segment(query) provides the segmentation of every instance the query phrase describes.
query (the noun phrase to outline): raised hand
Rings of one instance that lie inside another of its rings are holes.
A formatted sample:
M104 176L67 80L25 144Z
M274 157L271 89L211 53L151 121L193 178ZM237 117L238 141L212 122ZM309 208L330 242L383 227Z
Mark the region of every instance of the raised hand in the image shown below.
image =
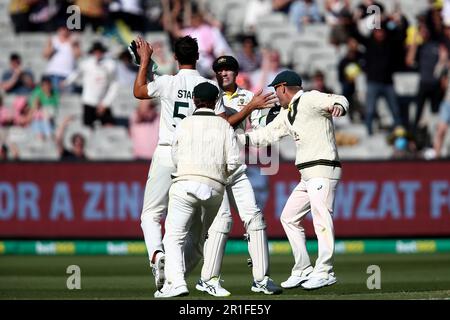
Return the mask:
M152 46L140 36L139 36L135 39L138 55L139 55L141 64L148 64L150 61L153 50Z
M278 100L274 92L264 94L263 95L262 90L259 90L253 97L251 101L250 101L248 105L253 109L263 109L272 107Z

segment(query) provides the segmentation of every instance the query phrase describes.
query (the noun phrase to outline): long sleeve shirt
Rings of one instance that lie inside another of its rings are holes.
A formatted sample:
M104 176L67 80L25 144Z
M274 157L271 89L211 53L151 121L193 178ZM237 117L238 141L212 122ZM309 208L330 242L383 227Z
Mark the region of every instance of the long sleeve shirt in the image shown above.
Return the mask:
M118 82L116 78L116 65L114 61L106 58L99 61L94 57L90 57L81 62L79 68L68 77L65 81L69 84L73 83L77 78L82 77L82 85L83 89L82 96L82 102L87 105L96 106L102 104L108 107L111 106L116 96L118 88Z
M227 121L220 117L215 115L214 110L204 108L200 108L195 111L193 115L182 120L179 124L175 133L172 145L172 154L173 162L177 168L174 181L194 181L206 184L212 187L217 191L222 192L229 176L240 166L240 154L234 131Z
M315 90L307 92L299 91L292 99L287 109L282 108L279 115L270 123L265 127L245 134L239 134L238 139L242 143L260 146L265 146L280 140L284 136L291 135L295 141L297 150L295 163L299 169L302 176L305 180L315 177L323 177L333 179L339 179L341 175L341 168L335 140L334 129L332 118L328 108L334 105L338 105L343 108L344 114L347 112L349 104L345 97L340 95L327 94Z

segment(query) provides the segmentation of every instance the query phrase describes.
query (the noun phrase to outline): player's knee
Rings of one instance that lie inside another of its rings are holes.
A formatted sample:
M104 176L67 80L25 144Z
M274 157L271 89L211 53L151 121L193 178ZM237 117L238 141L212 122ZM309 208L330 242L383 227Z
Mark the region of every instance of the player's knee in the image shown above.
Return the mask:
M266 228L266 225L264 217L262 213L259 213L253 217L252 218L249 222L247 226L247 230L250 231L255 231L262 230Z
M233 223L232 217L224 216L218 219L217 218L211 226L210 229L211 230L218 232L227 234L231 231Z

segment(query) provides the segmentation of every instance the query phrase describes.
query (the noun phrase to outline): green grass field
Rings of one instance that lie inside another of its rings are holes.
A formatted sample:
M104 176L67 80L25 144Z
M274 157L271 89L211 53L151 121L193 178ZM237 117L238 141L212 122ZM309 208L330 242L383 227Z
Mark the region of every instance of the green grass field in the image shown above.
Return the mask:
M313 291L305 291L299 288L285 291L280 296L267 296L260 294L254 294L250 291L251 281L251 270L246 266L246 255L227 255L224 260L223 273L223 286L232 292L230 299L405 299L450 299L450 253L426 254L397 255L391 254L335 255L335 271L339 282L332 286ZM0 299L153 299L154 283L145 256L0 256ZM271 260L272 277L278 284L288 277L294 259L289 255L272 255ZM81 267L81 290L67 290L66 281L69 276L66 272L66 268L73 264ZM368 265L378 265L381 269L381 290L369 290L365 284L370 275L366 273ZM217 299L195 290L194 285L199 274L199 267L188 279L190 295L181 299Z

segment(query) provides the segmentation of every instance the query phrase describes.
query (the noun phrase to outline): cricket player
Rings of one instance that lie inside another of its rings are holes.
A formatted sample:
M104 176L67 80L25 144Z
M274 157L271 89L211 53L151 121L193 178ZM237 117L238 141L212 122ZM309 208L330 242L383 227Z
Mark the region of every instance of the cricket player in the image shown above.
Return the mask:
M173 161L177 169L169 192L170 198L165 226L166 230L163 241L166 252L166 263L165 268L166 280L162 289L155 292L155 298L166 298L187 295L189 291L185 279L185 265L183 249L189 231L194 221L194 215L201 216L201 222L207 231L217 213L222 201L226 182L229 176L239 167L240 155L234 131L226 120L216 115L214 111L219 92L218 88L210 83L205 82L195 86L193 93L195 104L197 108L193 115L184 119L180 122L175 134L172 151Z
M332 215L335 190L342 173L335 140L333 121L332 117L342 116L346 114L349 106L348 101L344 96L322 93L315 90L307 92L302 91L302 80L295 72L287 70L278 74L269 86L273 86L282 108L279 115L265 127L245 134L238 134L238 138L241 143L263 146L278 141L282 136L290 135L294 138L297 149L296 159L295 163L301 174L301 180L288 199L281 215L281 222L289 240L295 259L295 263L289 278L280 284L284 288L293 288L301 286L306 289L314 289L334 284L337 280L333 271L334 233ZM306 249L305 236L302 221L309 211L311 211L316 235L318 239L318 257L313 268Z
M231 293L221 286L220 279L220 272L227 238L232 226L232 219L230 203L236 208L247 232L248 246L252 262L254 282L251 288L252 292L261 292L267 294L277 294L282 292L281 288L275 285L273 280L269 278L269 259L268 244L266 232L266 226L262 212L257 206L254 193L250 182L246 174L246 165L242 164L228 180L223 200L218 213L211 227L208 231L208 236L204 248L204 262L200 278L195 288L214 296L227 296ZM238 61L233 56L221 56L215 60L212 67L216 75L220 90L220 97L228 115L239 112L249 103L253 96L253 92L237 87L236 80L239 69ZM261 110L254 110L249 117L251 125L253 129L259 128L263 118ZM234 127L245 133L246 118Z
M176 127L182 119L193 114L195 109L193 101L193 90L196 85L206 81L213 82L201 76L196 69L196 63L199 56L197 40L189 36L186 36L177 40L174 45L175 57L178 63L179 71L175 76L167 75L154 77L150 67L153 50L149 43L140 37L135 40L135 58L138 57L139 67L133 90L134 96L139 99L161 98L161 113L158 145L153 156L145 188L143 206L141 217L141 227L143 231L146 245L157 289L161 289L164 282L164 250L162 242L161 219L167 211L169 189L172 182L171 175L176 171L171 156L171 145ZM256 108L263 107L274 99L272 95L258 93L242 112L227 118L231 126L239 122ZM191 244L198 243L197 239L188 238L186 252L189 252L186 264L187 270L192 270L202 257L203 248L198 246L189 249ZM226 112L219 101L214 112L220 116L226 118ZM150 83L146 78L150 74ZM199 235L198 231L192 234ZM193 224L194 228L199 224Z

